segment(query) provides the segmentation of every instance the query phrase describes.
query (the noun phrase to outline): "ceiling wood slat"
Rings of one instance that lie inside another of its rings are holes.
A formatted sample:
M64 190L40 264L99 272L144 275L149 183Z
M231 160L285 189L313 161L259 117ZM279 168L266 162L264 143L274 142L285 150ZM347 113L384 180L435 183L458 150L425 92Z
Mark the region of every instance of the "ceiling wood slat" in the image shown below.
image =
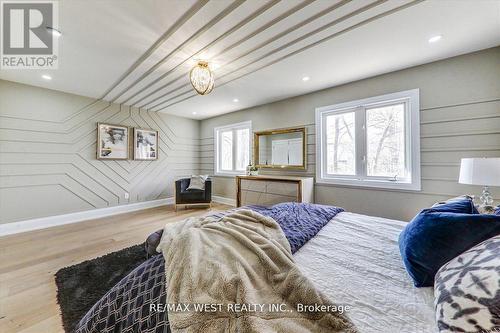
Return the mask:
M132 83L130 84L111 100L111 102L114 102L133 87L144 79L152 73L168 60L172 55L176 53L183 48L183 47L197 38L216 24L244 3L247 0L237 0L233 2L221 12L198 30L173 50L154 65L144 73L137 79Z
M99 0L61 1L59 9L59 27L64 34L59 39L58 57L62 62L57 70L49 72L43 68L26 71L11 71L0 68L0 79L92 98L97 103L113 103L195 119L203 119L332 87L359 80L482 50L498 47L500 40L500 1L456 1L452 7L445 1L403 0L139 0L123 1L118 5ZM189 83L189 72L197 59L209 61L215 75L215 89L209 96L199 97ZM489 116L494 110L488 104L481 112ZM430 37L443 36L439 43L428 43ZM4 108L6 118L15 117L8 108ZM483 100L495 92L483 91ZM53 80L43 80L48 73ZM301 79L306 76L310 78L307 82Z
M214 55L213 58L215 58L225 54L227 52L260 33L264 31L293 14L299 11L303 8L311 4L317 0L307 0L290 9L264 25L230 45ZM185 77L188 73L188 70L182 74L178 76L174 79L168 82L157 89L153 92L134 102L133 105L142 108L154 101L150 101L137 106L138 104L148 97L159 91L164 89L174 83ZM159 97L163 97L169 94L165 94Z
M242 27L256 18L269 9L278 4L282 0L273 0L259 8L244 19L215 39L211 42L200 49L165 73L160 76L138 91L126 99L123 103L127 103L128 102L150 87L178 69L178 68L208 49ZM135 105L151 95L162 89L163 88L158 88L144 97L132 104Z
M387 11L362 21L354 25L328 36L313 43L305 46L299 49L281 57L271 62L249 72L243 74L237 77L230 80L217 85L217 87L220 87L262 69L270 66L274 64L290 57L322 43L334 38L379 19L397 12L418 4L423 2L426 0L415 0L410 2ZM196 94L192 94L192 95L167 105L159 109L151 111L160 111L179 103L197 96ZM170 99L171 100L183 96L191 91L185 91L187 92L178 95Z
M268 52L262 56L234 70L223 75L218 78L220 80L262 60L280 51L312 36L336 25L352 17L365 12L372 8L387 2L389 0L377 0L347 14L341 17L323 25L318 28ZM227 66L245 57L249 54L271 43L305 25L349 3L352 0L345 0L329 7L324 10L297 24L277 35L256 46L248 52L226 63L222 66ZM175 89L168 92L161 96L166 96L189 86L189 82ZM160 105L179 97L178 95L164 101L156 104L147 109L153 110ZM150 103L161 98L160 97L150 102Z
M353 0L343 0L337 3L336 3L300 22L294 25L270 38L260 43L251 49L232 60L223 64L222 66L227 66L232 64L238 61L252 53L289 34L326 15L347 4ZM175 89L171 90L160 96L154 99L149 101L146 105L148 105L174 92L189 86L191 85L188 83ZM158 104L150 107L150 109L154 109ZM389 0L378 0L384 2Z
M201 9L207 4L209 0L198 0L195 4L188 9L159 39L140 57L135 61L133 65L114 82L103 94L99 99L103 99L125 79L129 75L143 63L145 59L151 55L155 51L172 35Z

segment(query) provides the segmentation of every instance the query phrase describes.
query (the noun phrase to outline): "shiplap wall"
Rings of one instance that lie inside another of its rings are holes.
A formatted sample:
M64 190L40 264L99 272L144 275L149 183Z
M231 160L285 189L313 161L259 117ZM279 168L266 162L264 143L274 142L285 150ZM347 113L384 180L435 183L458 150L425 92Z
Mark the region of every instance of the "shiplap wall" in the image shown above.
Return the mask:
M191 120L154 112L150 112L70 94L0 80L0 224L22 220L169 197L173 196L173 178L198 173L199 157L199 121ZM155 161L108 161L96 159L96 122L103 122L159 130L159 159ZM125 199L125 192L130 193L130 199Z
M412 192L366 189L321 185L315 185L316 202L341 206L350 211L404 220L409 220L420 210L439 200L466 193L479 194L481 187L457 184L460 158L465 157L500 157L500 47L497 47L371 78L281 101L252 108L202 121L200 163L201 172L209 174L214 173L213 142L213 127L252 120L254 131L305 125L308 131L307 171L301 172L284 172L288 174L315 176L315 137L314 114L317 107L416 88L420 88L421 154L422 192ZM214 195L235 198L235 180L229 177L215 177L214 182ZM500 188L492 188L493 197L500 201ZM263 171L263 173L282 173L282 171Z

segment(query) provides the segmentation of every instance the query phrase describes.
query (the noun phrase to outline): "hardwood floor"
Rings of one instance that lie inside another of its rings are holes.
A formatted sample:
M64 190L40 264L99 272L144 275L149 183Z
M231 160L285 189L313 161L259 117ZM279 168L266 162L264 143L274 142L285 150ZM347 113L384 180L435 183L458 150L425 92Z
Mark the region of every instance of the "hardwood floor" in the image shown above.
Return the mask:
M179 209L176 213L171 206L165 206L78 223L3 237L0 237L0 333L16 332L21 333L56 333L63 332L56 296L56 289L54 275L59 269L143 242L150 233L163 227L166 223L173 222L192 216L199 216L207 213L210 209ZM215 203L210 210L217 212L231 207Z

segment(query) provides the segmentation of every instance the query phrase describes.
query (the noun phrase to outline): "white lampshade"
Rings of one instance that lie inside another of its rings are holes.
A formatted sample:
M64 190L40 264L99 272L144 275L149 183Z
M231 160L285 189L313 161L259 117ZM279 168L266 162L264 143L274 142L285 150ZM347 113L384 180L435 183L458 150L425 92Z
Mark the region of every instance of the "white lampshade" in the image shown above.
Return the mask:
M489 186L500 186L500 158L463 158L461 161L459 183L465 184Z

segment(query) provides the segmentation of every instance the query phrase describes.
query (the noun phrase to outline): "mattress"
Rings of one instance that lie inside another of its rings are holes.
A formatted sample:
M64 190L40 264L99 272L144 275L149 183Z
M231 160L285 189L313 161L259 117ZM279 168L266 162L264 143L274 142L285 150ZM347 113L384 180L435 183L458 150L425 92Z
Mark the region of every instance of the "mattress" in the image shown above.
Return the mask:
M303 246L294 256L298 265L320 290L326 294L333 302L350 307L348 315L362 333L428 333L437 332L433 305L434 297L432 288L415 288L405 270L398 249L398 236L406 222L344 212L334 217L317 235Z

